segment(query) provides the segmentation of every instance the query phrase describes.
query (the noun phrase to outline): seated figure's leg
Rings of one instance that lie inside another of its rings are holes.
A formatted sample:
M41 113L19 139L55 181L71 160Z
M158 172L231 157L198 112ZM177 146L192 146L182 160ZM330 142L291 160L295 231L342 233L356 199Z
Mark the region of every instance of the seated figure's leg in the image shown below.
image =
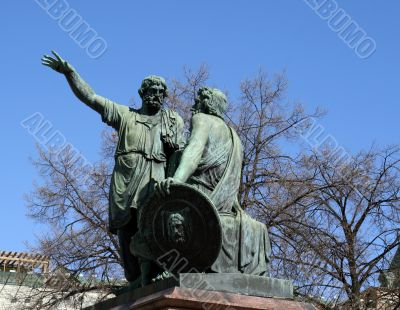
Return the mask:
M220 213L220 217L222 233L222 247L220 253L215 261L211 267L211 271L219 273L239 273L239 262L238 258L239 252L239 240L240 219L238 214Z
M241 272L248 274L263 276L268 276L271 251L270 241L266 225L253 219L243 211L241 213L240 238L241 242L240 247L240 255L239 259Z

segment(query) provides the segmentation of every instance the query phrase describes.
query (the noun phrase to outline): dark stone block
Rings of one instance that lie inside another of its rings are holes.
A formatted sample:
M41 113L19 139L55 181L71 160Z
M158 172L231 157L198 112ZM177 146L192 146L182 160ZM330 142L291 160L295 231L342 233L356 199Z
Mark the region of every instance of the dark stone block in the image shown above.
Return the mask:
M287 300L279 298L270 298L229 293L223 292L202 290L198 289L192 289L177 287L174 287L137 299L121 304L107 304L103 303L87 309L98 310L171 310L190 310L194 309L201 310L207 309L208 310L317 310L312 305L291 300Z
M203 273L184 273L179 275L179 286L183 288L192 288L206 290L226 292L252 296L283 298L289 299L293 298L293 286L291 281L287 280L243 274L223 273L211 273L207 274Z
M235 296L236 299L247 298L246 296L262 297L272 297L277 300L281 299L293 299L293 286L291 281L279 279L242 274L192 273L184 273L179 275L179 279L172 278L160 281L144 287L131 291L88 308L86 310L100 310L113 309L117 310L128 309L143 309L139 307L130 308L135 305L164 292L171 292L177 289L182 292L198 301L201 300L204 302L211 298L215 302L217 297L224 300L226 296ZM292 308L295 309L308 309L302 306L302 308Z

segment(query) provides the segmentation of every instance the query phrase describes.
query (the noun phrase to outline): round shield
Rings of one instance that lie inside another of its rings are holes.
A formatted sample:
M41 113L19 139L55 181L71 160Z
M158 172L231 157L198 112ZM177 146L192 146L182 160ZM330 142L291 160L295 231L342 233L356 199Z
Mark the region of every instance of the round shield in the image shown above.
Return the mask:
M222 239L222 233L220 221L218 213L213 204L207 196L197 189L187 184L176 184L172 183L170 187L170 194L165 197L158 197L154 195L142 210L139 223L139 230L150 251L151 254L161 266L173 273L179 269L179 273L191 270L201 272L211 266L218 256L221 249Z

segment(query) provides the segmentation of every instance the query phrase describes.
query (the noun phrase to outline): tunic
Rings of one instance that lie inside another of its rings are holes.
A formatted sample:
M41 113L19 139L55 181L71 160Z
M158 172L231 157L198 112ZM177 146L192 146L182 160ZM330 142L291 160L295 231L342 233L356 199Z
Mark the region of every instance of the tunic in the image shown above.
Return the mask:
M154 184L166 178L167 161L173 153L183 148L184 143L183 136L183 120L176 112L166 109L153 116L141 115L139 111L117 103L107 100L102 115L102 121L111 126L118 132L118 142L115 154L115 164L111 180L109 196L109 230L116 234L116 230L127 224L131 218L131 208L140 208L146 201L154 188Z

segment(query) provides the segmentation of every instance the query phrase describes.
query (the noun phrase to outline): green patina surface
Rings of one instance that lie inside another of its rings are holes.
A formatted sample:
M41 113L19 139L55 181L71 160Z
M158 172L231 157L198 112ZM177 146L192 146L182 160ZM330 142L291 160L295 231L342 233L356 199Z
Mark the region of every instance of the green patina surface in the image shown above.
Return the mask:
M241 142L236 132L223 120L228 104L226 96L218 89L206 87L200 89L192 109L191 130L189 139L184 149L183 132L183 121L176 112L162 108L164 100L167 95L167 86L163 78L156 76L150 76L144 79L139 90L139 94L142 100L142 107L136 110L112 101L95 93L71 65L54 52L54 57L45 55L42 60L43 64L64 75L75 95L88 106L101 115L102 121L115 129L119 135L115 155L115 165L111 181L109 201L109 210L110 230L118 234L126 277L132 288L150 283L151 278L161 273L159 268L155 263L158 257L152 257L141 240L140 232L137 227L137 221L142 221L140 213L154 195L168 195L172 183L186 183L207 196L213 208L217 210L222 232L222 248L214 263L209 267L209 271L220 273L242 273L260 276L267 276L271 249L266 226L249 217L240 207L238 199L243 153ZM171 234L166 240L185 246L191 235L203 233L184 219L191 217L189 209L185 211L172 212L167 215L166 234ZM132 245L134 249L130 252L130 245L133 235L140 241ZM156 226L156 231L163 228Z

